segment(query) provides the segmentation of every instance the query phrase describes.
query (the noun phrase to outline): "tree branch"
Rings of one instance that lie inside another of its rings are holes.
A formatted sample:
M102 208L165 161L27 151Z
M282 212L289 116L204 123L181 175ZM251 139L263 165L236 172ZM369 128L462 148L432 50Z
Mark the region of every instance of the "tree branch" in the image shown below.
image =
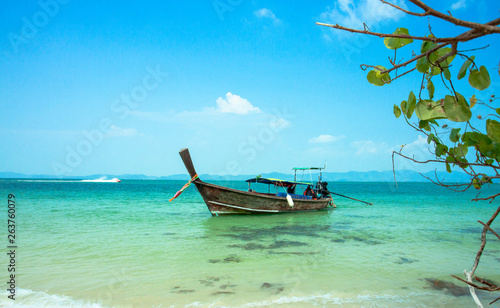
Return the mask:
M496 197L500 196L500 193L497 193L497 194L484 198L478 198L474 199L474 201L478 201L482 200L483 201L490 200L490 204Z
M495 19L483 24L464 21L439 12L431 8L418 0L409 0L429 13L414 13L383 0L379 0L382 2L411 15L418 16L424 16L431 15L452 23L458 25L471 28L471 29L459 35L452 37L441 38L424 36L415 36L403 34L392 34L375 32L369 31L365 26L365 30L359 30L342 26L337 24L336 25L318 22L315 24L354 33L359 33L384 38L388 37L393 38L414 39L415 40L428 41L440 44L425 53L420 54L401 64L397 65L390 69L380 72L385 74L414 62L419 59L430 54L435 51L450 44L452 45L452 51L440 59L438 63L444 61L444 59L457 53L457 48L458 42L464 42L475 39L479 37L494 33L500 33L500 27L496 26L500 24L500 18Z
M484 248L486 244L486 234L491 224L496 218L500 212L500 205L495 212L486 224L487 226L484 227L483 230L481 237L481 244L477 254L472 268L470 272L469 272L471 276L473 276L479 264Z
M479 289L489 291L497 291L497 289L498 287L493 289L490 287L486 287L478 285L472 282L467 281L454 275L450 275L453 277L477 289Z
M408 0L411 2L421 8L426 12L426 15L421 15L423 16L430 15L444 20L456 25L478 30L487 34L496 33L500 33L499 28L489 24L489 23L485 24L475 23L476 22L471 22L456 18L450 15L444 14L430 7L421 1L419 0Z
M359 33L384 38L388 37L410 39L440 43L463 42L471 40L476 38L482 36L494 33L500 33L500 27L495 26L500 24L500 18L499 18L484 24L478 24L487 27L491 27L495 30L491 32L486 32L479 29L474 28L454 37L447 37L443 38L423 36L417 36L402 34L391 34L387 33L375 32L370 31L365 28L364 30L359 30L342 26L338 24L331 24L319 22L315 23L319 25L350 32L353 33Z
M426 11L422 13L417 13L404 9L403 8L399 6L383 0L380 0L381 2L399 10L409 15L417 16L421 17L430 15L430 12L428 11Z
M492 233L499 239L500 239L500 235L495 232L489 225L487 225L484 223L480 221L477 221L481 224L486 228Z
M359 30L342 26L338 24L333 25L333 24L322 23L320 22L316 22L317 25L319 25L350 32L353 33L358 33L365 34L382 38L390 37L395 38L413 39L418 40L436 42L448 42L455 38L445 38L443 39L431 37L426 37L414 36L403 34L390 34L386 33L374 32L367 30Z

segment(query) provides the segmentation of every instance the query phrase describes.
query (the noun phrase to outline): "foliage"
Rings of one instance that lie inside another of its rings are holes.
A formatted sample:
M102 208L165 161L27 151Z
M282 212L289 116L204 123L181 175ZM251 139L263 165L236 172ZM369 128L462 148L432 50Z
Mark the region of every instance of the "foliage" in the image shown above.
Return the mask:
M410 35L410 30L399 27L392 33L380 33L369 31L365 24L364 30L347 28L340 25L318 24L341 30L384 38L384 46L395 53L393 58L389 57L391 67L387 69L381 65L360 65L363 70L371 69L367 75L367 81L376 86L384 86L409 73L416 71L423 76L417 90L409 92L408 98L393 107L395 118L403 117L407 124L427 136L427 141L435 158L425 161L418 161L400 151L395 154L418 163L434 162L443 164L448 172L452 172L453 167L461 169L470 176L470 182L463 184L446 184L437 179L429 179L437 184L457 190L465 190L471 187L480 190L482 186L500 178L500 108L495 108L496 99L494 95L481 99L473 95L467 98L463 95L473 90L482 91L489 88L491 84L490 74L487 68L476 61L476 57L468 52L458 50L459 43L474 40L483 36L500 33L500 18L483 24L462 20L435 10L419 0L408 0L424 11L420 13L407 10L384 0L380 1L409 15L421 17L432 16L456 25L465 27L470 29L457 36L439 38L434 35L429 23L429 33L425 36ZM472 279L486 242L486 234L489 230L500 239L499 235L490 229L490 225L500 212L500 206L490 219L484 226L480 248L471 271L465 272L467 280L457 278L472 286L471 293L477 305L483 307L475 294L474 288L492 291L499 291L500 287L493 284L484 283L484 279L473 277L483 285L474 284ZM465 87L458 90L454 84L466 77L471 88ZM401 54L401 50L411 54L410 60L403 62L396 57ZM492 202L500 193L482 198L478 194L474 200L488 200ZM483 110L487 110L487 115L480 115ZM418 50L409 52L411 47ZM402 74L397 70L405 70ZM416 40L421 42L418 47ZM459 65L459 70L454 72Z
M452 170L451 166L459 167L471 177L469 184L458 184L454 187L466 189L472 186L477 189L495 179L499 179L500 159L500 123L498 122L500 111L492 106L495 100L493 95L486 103L479 100L474 96L467 99L455 89L454 82L467 76L470 86L481 91L486 89L492 84L487 67L476 64L475 56L470 56L448 47L436 48L437 44L427 41L423 41L420 46L421 56L414 64L416 70L422 74L422 79L417 96L412 91L407 98L393 108L394 115L398 118L402 115L409 125L426 135L429 144L433 147L435 156L434 162L444 163L448 172ZM367 78L369 82L377 86L389 84L392 80L389 71L380 65L374 66L364 66L373 68L368 74ZM391 41L385 38L384 43L388 49L393 50L412 44L413 40L396 38ZM463 62L455 78L451 76L452 64L457 55L462 58ZM478 105L483 105L491 109L492 113L484 117L479 114ZM436 84L441 89L445 89L449 94L436 98L435 94ZM393 34L410 33L406 28L398 28ZM470 119L479 119L479 125L474 126ZM396 54L390 63L397 63ZM416 114L415 122L408 121ZM497 195L489 196L493 200ZM431 33L428 37L434 37Z

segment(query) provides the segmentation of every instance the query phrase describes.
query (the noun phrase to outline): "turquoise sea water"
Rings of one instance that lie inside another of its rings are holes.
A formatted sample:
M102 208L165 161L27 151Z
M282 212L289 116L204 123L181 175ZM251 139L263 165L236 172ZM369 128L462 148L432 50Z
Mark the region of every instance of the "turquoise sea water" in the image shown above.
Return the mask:
M186 183L182 181L124 181L120 183L85 183L78 181L52 181L0 180L2 235L0 241L3 251L7 251L7 194L16 195L16 305L30 307L309 307L473 307L474 303L462 284L452 278L451 274L463 277L464 268L470 270L479 246L481 227L477 220L487 221L499 204L469 202L476 192L455 193L428 183L400 183L396 190L393 183L335 183L329 188L336 192L375 203L369 206L342 198L335 199L338 208L329 211L291 214L212 217L195 188L191 187L172 203L167 200ZM500 242L489 235L489 241L476 275L500 282ZM0 260L0 277L1 281L0 306L10 306L15 302L7 298L9 256L4 253ZM216 184L246 189L247 183L219 182ZM480 296L485 304L496 298L483 291ZM498 191L500 185L489 187L490 192ZM449 282L457 284L456 288L449 287Z

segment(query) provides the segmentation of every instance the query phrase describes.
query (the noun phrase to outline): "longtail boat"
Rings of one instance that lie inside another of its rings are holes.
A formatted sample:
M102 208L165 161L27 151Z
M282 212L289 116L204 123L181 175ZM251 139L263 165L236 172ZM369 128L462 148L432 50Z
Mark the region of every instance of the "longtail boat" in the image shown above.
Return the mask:
M288 181L258 177L247 180L249 187L248 191L238 190L209 183L202 181L198 176L196 172L188 149L184 148L179 153L191 179L171 200L177 197L190 183L194 183L212 215L216 216L229 214L282 213L301 212L323 210L335 207L330 193L327 188L327 182L321 181L321 168L294 168L295 172L295 181ZM312 183L296 182L296 170L320 170L320 175L318 181L314 186ZM257 183L268 184L269 189L267 193L259 192L254 191L251 187L251 183ZM305 186L304 193L296 195L297 187ZM271 193L270 185L275 186L275 191Z

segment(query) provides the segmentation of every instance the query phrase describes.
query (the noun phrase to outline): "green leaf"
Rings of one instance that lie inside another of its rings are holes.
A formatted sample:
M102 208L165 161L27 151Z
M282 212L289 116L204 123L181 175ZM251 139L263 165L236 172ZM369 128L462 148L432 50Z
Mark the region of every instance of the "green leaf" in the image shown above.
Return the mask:
M435 52L437 55L438 56L436 60L439 60L446 55L452 51L452 49L448 47L444 47L439 49ZM449 66L455 57L457 55L450 55L452 56L449 56L443 61L439 64L444 68Z
M463 157L465 157L467 155L468 151L468 147L464 144L460 144L459 146L461 149Z
M451 78L451 74L448 68L449 67L444 67L443 69L444 77L448 80L452 79Z
M407 106L407 101L403 100L400 105L401 106L401 110L403 114L406 114Z
M429 69L429 64L427 58L428 57L423 57L419 59L418 58L416 65L417 70L421 73L426 73Z
M489 157L493 159L500 160L500 143L494 143L493 149L491 150L488 156ZM492 164L493 164L493 162L489 163Z
M384 43L387 48L393 50L397 49L413 42L413 39L409 38L401 38L388 37L384 38ZM408 29L404 28L397 28L395 32L392 34L402 34L409 35Z
M401 116L401 112L400 108L396 105L394 105L394 114L396 118L399 118Z
M470 108L473 108L475 105L478 99L474 96L476 95L473 95L470 100ZM498 114L498 111L497 112Z
M479 141L476 143L476 147L481 153L486 155L486 153L488 153L494 149L494 146L490 138L486 135L481 133L477 133L477 135L476 135Z
M434 96L435 88L431 80L428 80L427 84L427 88L429 95L429 99L431 99L432 100Z
M431 75L437 75L441 74L442 70L441 69L439 66L430 66L431 68Z
M439 123L434 119L430 120L429 119L429 123L433 124L434 125L439 127Z
M437 46L437 44L429 41L423 41L421 47L421 53L424 53L432 49ZM431 35L429 35L429 37L434 37Z
M446 169L448 173L451 173L452 171L450 166L448 162L446 162Z
M460 128L453 128L451 132L449 138L451 142L455 143L459 141L460 139L460 133L459 135Z
M430 131L430 129L429 122L424 120L420 120L422 121L419 121L419 128L429 131Z
M416 107L416 98L413 92L411 91L409 95L407 105L406 103L407 109L406 115L409 120L411 118Z
M441 68L437 65L435 64L439 57L437 53L437 51L436 51L432 53L428 56L428 58L429 66L431 75L437 75L441 73Z
M434 140L435 136L434 134L429 134L427 140L428 144L432 143L430 142Z
M437 75L441 73L442 72L444 72L445 76L448 80L452 77L448 69L448 67L451 63L455 57L455 55L449 56L438 64L439 61L450 52L452 51L451 48L447 47L443 47L430 54L429 57L430 66L432 69L432 75Z
M479 137L483 134L476 132L465 132L462 136L462 142L467 146L471 146L478 147L478 146L481 142L481 137Z
M446 119L446 115L440 103L441 102L435 102L431 100L421 100L417 103L415 111L418 118L422 120L442 119Z
M461 145L458 146L451 149L451 150L455 157L465 157L467 155L468 151L468 150L467 146Z
M380 73L385 70L386 70L386 68L380 65L376 65L374 70L376 74L376 77L380 79L384 76L384 74Z
M386 70L386 68L382 66L376 66L375 69L370 71L367 76L367 80L371 83L377 86L382 86L391 82L390 75L387 73L381 74L381 70L382 71Z
M457 96L459 97L458 101L454 96L447 95L444 100L444 104L443 108L447 118L452 121L457 122L466 122L470 120L472 115L470 109L462 95L459 95L457 92Z
M439 157L445 154L448 149L448 147L442 144L437 144L436 147L436 156Z
M369 72L367 76L367 80L372 84L376 86L383 86L385 83L380 79L376 76L376 72L373 70Z
M491 83L490 77L488 72L485 66L481 66L479 70L475 69L470 71L469 78L469 82L471 86L479 90L483 90L489 87Z
M467 70L473 62L473 61L475 58L475 56L472 56L466 60L463 64L459 71L457 79L458 77L459 81L461 79L464 77L465 77Z
M455 157L451 156L447 156L445 160L446 162L455 164L457 161L457 159Z
M461 157L458 163L459 167L461 167L463 169L467 168L469 165L469 164L467 160L468 159L462 158Z
M473 187L478 190L481 189L481 186L478 179L473 179Z
M500 143L500 124L498 121L489 119L486 122L486 128L487 134L491 141L495 142L496 143Z
M500 115L500 108L497 108L496 111L496 113Z
M491 178L483 175L481 178L481 182L484 183L492 183L492 182Z

